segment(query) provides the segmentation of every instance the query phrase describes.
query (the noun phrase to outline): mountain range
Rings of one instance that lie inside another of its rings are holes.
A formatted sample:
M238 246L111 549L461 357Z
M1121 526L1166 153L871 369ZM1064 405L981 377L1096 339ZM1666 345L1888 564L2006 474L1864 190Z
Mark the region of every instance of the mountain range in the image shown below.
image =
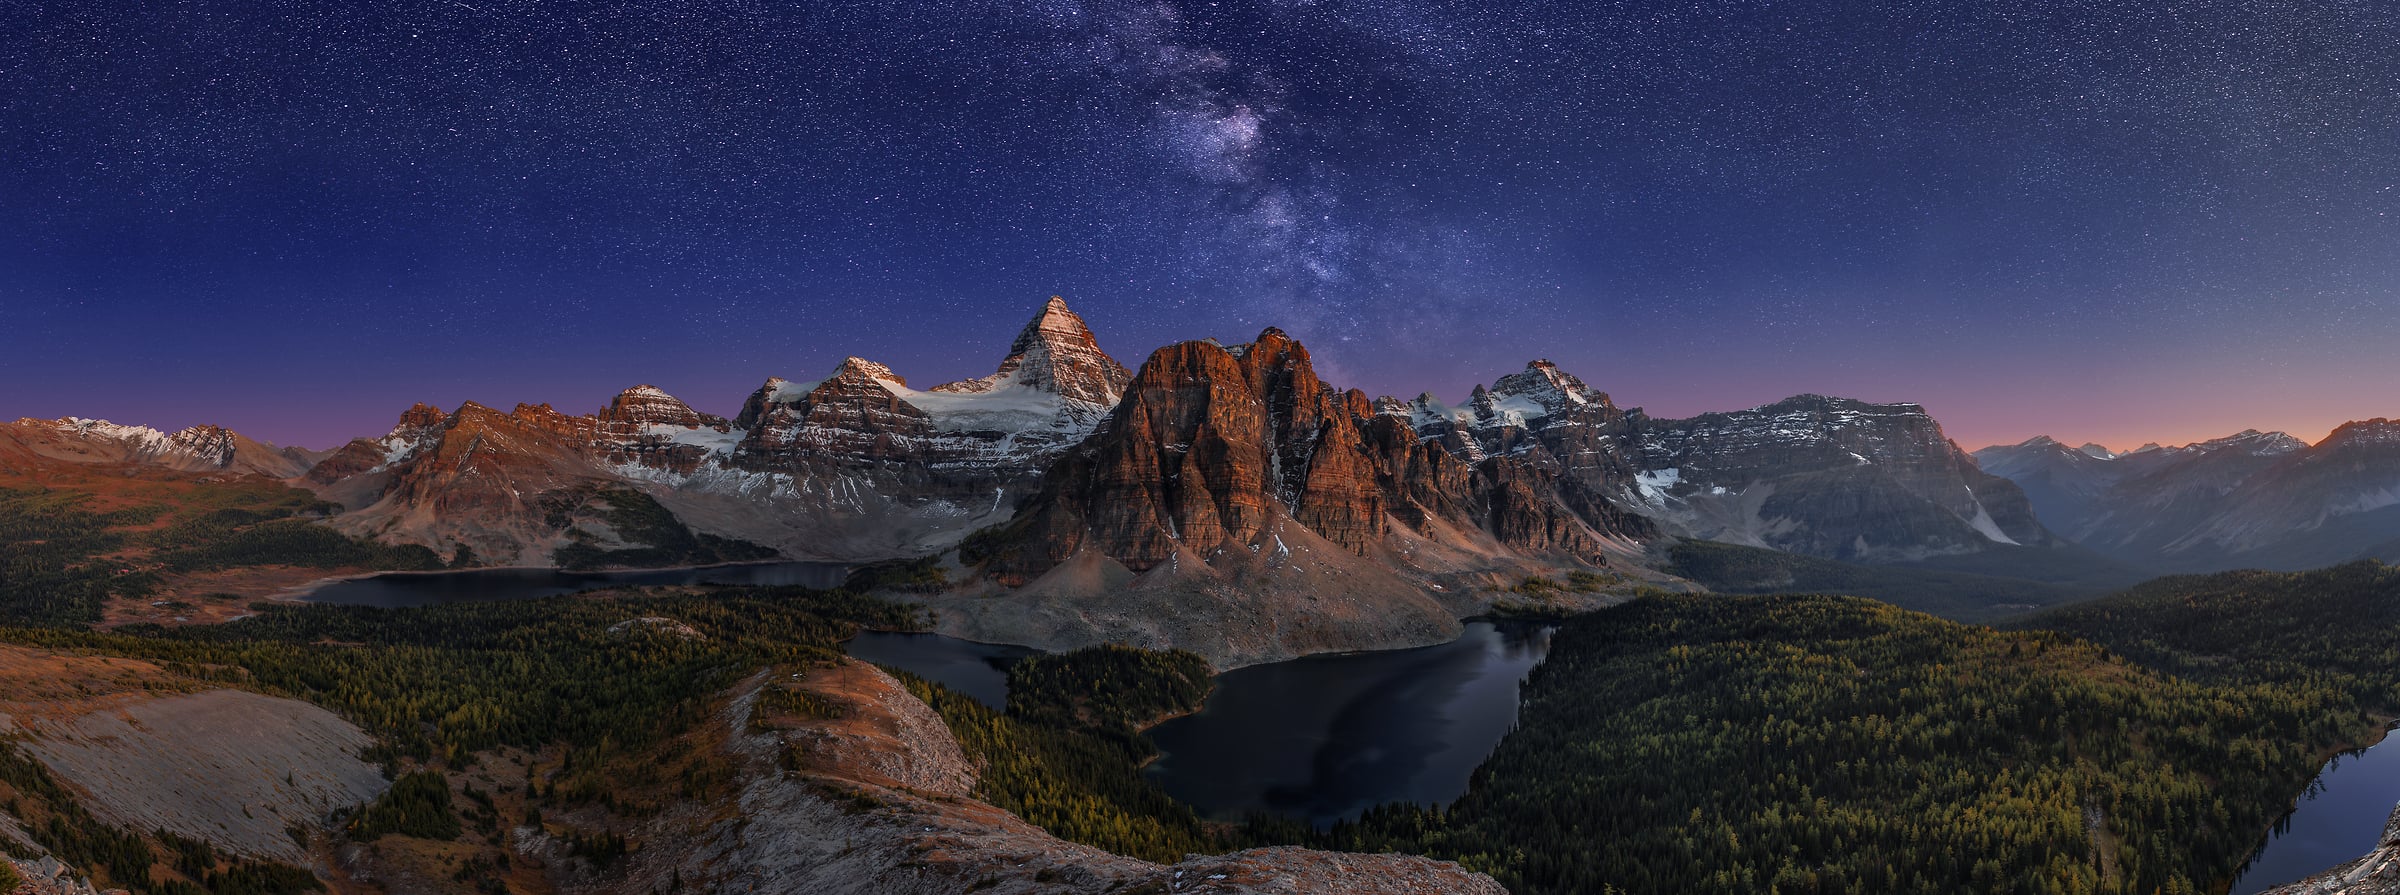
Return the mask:
M2020 484L2041 522L2066 538L2126 564L2157 571L2193 572L2245 568L2300 570L2365 558L2400 559L2400 422L2379 418L2346 423L2313 445L2285 433L2250 431L2176 447L2148 446L2120 454L2093 447L2069 448L2048 436L1974 452L1982 468Z
M1054 297L1032 317L989 376L919 388L884 364L849 356L818 380L767 379L726 419L642 384L588 414L567 414L547 404L411 406L389 432L323 453L273 447L212 426L167 433L80 419L20 421L0 428L0 462L130 464L287 479L344 508L328 525L392 544L421 544L462 563L537 566L641 554L655 530L625 520L662 520L721 549L676 555L689 562L767 556L852 563L940 555L947 587L929 597L950 633L1057 648L1109 641L1196 648L1226 666L1320 651L1441 641L1528 577L1605 569L1619 587L1582 598L1607 603L1633 587L1689 587L1655 568L1664 546L1700 539L1857 564L2039 565L2088 559L2085 547L2138 567L2322 564L2400 547L2400 425L2379 419L2347 425L2314 447L2275 432L2121 454L2042 439L1966 454L1922 407L1805 394L1747 410L1653 419L1544 359L1474 390L1464 399L1372 397L1322 380L1306 347L1273 327L1244 344L1189 340L1157 349L1134 371L1102 352L1084 319Z

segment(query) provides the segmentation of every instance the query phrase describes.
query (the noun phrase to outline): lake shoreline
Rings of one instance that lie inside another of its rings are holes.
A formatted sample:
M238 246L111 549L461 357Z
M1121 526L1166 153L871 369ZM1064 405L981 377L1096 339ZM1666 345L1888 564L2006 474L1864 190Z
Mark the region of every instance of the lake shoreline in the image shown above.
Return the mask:
M489 587L499 595L463 596L429 602L445 602L519 599L627 587L676 585L699 586L776 586L799 583L827 590L839 588L839 583L700 580L701 576L733 570L805 569L845 577L859 566L855 564L801 560L775 559L649 567L617 567L598 569L566 569L553 566L516 565L445 569L372 570L325 575L262 597L271 602L328 605L391 605L347 599L324 599L328 591L365 582L382 582L401 590L446 581L475 582L478 577L497 578ZM544 594L508 593L521 585L504 580L510 576L541 577L554 592ZM610 580L643 578L685 576L692 581Z
M2261 858L2265 856L2279 837L2277 830L2297 815L2304 802L2329 771L2328 766L2339 759L2361 756L2388 743L2400 746L2393 734L2400 731L2400 716L2379 716L2378 725L2366 742L2320 750L2315 757L2317 771L2311 775L2306 786L2289 800L2285 809L2261 832L2259 845L2250 852L2232 878L2225 881L2225 891L2233 891ZM2340 866L2340 862L2312 871L2309 875ZM2270 888L2298 880L2269 884ZM2373 850L2372 842L2360 854Z
M775 565L804 562L825 562L832 565L857 565L813 560L773 559L649 567L606 567L591 569L567 569L556 566L518 565L433 569L378 570L327 576L273 595L269 599L306 602L306 594L333 584L379 577L427 577L476 572L516 571L531 572L546 571L569 575L591 575L642 572L700 571L723 568Z

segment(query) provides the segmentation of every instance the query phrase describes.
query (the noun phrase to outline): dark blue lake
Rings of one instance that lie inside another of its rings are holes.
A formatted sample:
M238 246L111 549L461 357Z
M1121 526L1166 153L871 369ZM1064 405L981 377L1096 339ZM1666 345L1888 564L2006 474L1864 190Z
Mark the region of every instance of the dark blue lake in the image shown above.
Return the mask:
M1041 652L1024 646L979 643L933 634L862 631L844 646L849 656L868 662L899 668L969 696L995 709L1006 710L1007 667L1020 659Z
M1515 724L1521 680L1546 654L1553 626L1537 623L1475 621L1456 642L1423 648L1314 656L1223 673L1202 712L1165 722L1148 732L1163 754L1146 772L1168 792L1211 818L1238 820L1247 812L1264 808L1325 825L1385 802L1448 803L1464 792L1469 775ZM853 657L897 667L957 689L995 707L1005 705L1007 665L1033 651L932 635L864 632L848 645Z
M2282 822L2232 886L2231 895L2249 895L2322 872L2362 856L2378 845L2387 821L2400 799L2400 736L2389 736L2370 748L2331 759L2286 820Z
M1146 770L1166 791L1213 819L1235 821L1255 809L1276 812L1324 826L1384 803L1446 804L1464 793L1469 776L1516 723L1522 678L1546 656L1554 626L1541 623L1474 621L1457 641L1424 648L1317 656L1239 669L1223 674L1202 712L1161 723L1149 733L1164 754Z
M460 602L527 599L612 587L710 584L831 588L840 585L851 568L845 564L813 562L773 562L676 569L581 572L524 568L479 569L445 572L397 572L328 583L301 596L307 602L401 608Z

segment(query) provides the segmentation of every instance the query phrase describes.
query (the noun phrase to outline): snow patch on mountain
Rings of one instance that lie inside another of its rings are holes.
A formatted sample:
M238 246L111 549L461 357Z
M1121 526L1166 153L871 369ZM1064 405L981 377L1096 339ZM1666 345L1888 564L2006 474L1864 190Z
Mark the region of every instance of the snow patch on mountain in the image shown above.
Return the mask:
M1986 538L1996 543L2013 546L2021 546L2020 542L2010 537L1999 527L1987 508L1979 500L1975 505L1975 516L1967 520L1970 526Z
M119 425L106 420L68 417L58 421L64 430L84 437L105 439L118 442L138 452L165 453L175 450L175 446L167 434L151 427Z
M1670 491L1682 482L1682 470L1677 467L1638 473L1634 480L1645 503L1664 509L1672 498ZM1722 493L1723 489L1717 489L1717 493Z

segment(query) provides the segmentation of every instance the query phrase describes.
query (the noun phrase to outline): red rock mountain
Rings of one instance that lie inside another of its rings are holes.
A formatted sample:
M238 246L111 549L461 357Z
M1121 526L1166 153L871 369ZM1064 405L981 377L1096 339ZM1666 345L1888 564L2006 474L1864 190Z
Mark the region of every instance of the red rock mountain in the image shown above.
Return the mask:
M1079 551L1092 549L1133 571L1145 571L1179 554L1209 564L1228 554L1267 550L1274 526L1289 521L1357 555L1368 554L1397 528L1420 531L1437 519L1486 533L1494 546L1598 562L1600 533L1574 524L1566 508L1530 490L1541 476L1505 458L1472 467L1390 423L1378 424L1363 393L1334 391L1315 374L1307 349L1272 327L1252 343L1228 349L1209 342L1185 342L1158 350L1142 368L1107 427L1052 473L1050 485L1020 523L1018 544L993 567L1005 579L1019 580L1045 572Z
M1042 490L1009 526L966 545L963 553L998 585L1017 589L1006 601L973 592L941 603L945 628L968 636L1067 645L1106 641L1193 645L1219 664L1244 664L1350 645L1427 643L1456 635L1458 615L1478 608L1477 587L1536 571L1604 565L1619 533L1593 529L1556 499L1554 477L1513 458L1463 461L1394 420L1378 417L1363 393L1332 389L1315 372L1306 348L1269 328L1255 342L1228 348L1207 341L1178 343L1156 351L1133 378L1116 410L1094 436L1051 467Z
M568 543L575 513L603 492L624 482L603 464L598 417L563 415L547 405L520 405L508 413L470 401L448 415L421 404L410 409L386 438L350 442L301 480L349 509L333 523L349 533L396 542L424 544L447 556L463 546L480 560L505 564L549 565L552 552Z

